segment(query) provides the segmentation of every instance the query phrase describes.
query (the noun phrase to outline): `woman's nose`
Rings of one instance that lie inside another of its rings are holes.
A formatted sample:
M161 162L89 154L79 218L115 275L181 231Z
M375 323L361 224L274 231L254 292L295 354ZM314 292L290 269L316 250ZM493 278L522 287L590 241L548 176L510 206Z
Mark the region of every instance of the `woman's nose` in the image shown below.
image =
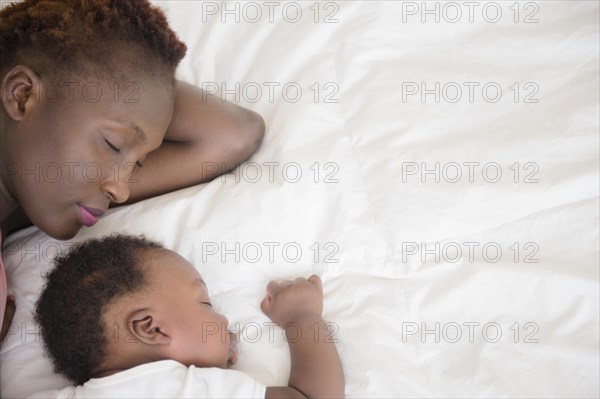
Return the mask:
M104 193L108 196L111 201L117 203L122 203L126 201L129 197L130 193L129 185L123 181L117 180L109 180L111 179L105 181L102 185L102 189Z

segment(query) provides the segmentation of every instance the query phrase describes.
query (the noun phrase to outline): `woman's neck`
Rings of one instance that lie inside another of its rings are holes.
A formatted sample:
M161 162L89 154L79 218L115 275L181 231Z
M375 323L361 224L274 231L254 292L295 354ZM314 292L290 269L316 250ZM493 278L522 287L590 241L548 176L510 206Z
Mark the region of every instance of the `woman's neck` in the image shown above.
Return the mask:
M6 173L5 157L5 153L1 150L0 155L0 224L2 224L8 217L19 205L17 200L8 190L5 173ZM6 125L7 119L3 109L0 109L0 149L2 150L6 150L6 136L8 129Z
M5 178L1 172L0 175L0 223L4 222L13 211L17 208L19 204L15 197L9 192L6 186Z

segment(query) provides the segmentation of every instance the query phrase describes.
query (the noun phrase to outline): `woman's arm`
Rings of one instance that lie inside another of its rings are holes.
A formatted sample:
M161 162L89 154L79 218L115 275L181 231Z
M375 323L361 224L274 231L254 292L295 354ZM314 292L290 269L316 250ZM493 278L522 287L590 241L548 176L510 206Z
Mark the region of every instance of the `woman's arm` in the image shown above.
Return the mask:
M258 148L264 135L265 125L261 115L231 103L222 101L220 97L216 97L191 84L177 81L173 116L162 145L156 150L148 155L139 171L130 180L130 195L127 204L175 190L208 181L234 168L253 154Z

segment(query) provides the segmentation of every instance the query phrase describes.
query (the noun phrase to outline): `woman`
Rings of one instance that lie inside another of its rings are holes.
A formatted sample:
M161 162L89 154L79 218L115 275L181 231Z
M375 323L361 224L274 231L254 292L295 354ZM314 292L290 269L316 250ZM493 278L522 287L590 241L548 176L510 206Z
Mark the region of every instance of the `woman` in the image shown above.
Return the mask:
M169 27L163 13L146 0L28 0L0 10L0 85L2 106L0 110L0 220L4 235L14 226L29 221L54 238L65 240L73 237L83 225L91 227L110 205L130 203L209 180L233 168L256 151L264 135L264 122L258 114L210 96L193 86L175 80L175 71L187 48ZM14 310L14 301L8 300L3 267L0 280L1 340L5 335Z

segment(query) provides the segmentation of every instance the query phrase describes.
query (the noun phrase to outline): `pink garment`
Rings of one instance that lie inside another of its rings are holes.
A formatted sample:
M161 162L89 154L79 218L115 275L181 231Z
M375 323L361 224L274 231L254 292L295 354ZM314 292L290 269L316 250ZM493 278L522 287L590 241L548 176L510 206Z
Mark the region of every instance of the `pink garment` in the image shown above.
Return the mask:
M2 242L2 236L0 231L0 330L3 323L6 306L7 303L8 287L6 276L2 260L1 246Z

